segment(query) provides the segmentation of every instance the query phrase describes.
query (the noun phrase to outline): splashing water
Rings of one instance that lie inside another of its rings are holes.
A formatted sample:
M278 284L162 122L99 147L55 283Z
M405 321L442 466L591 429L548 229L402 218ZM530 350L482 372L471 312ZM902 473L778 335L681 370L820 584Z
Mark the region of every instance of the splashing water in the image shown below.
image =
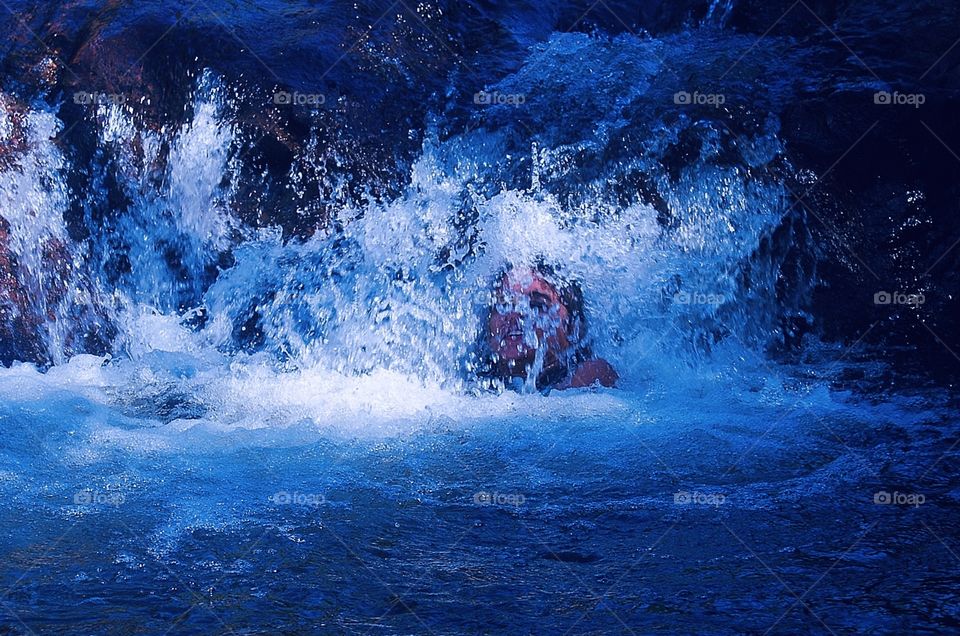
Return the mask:
M396 196L346 196L345 176L323 173L339 159L315 128L285 182L299 212L322 202L335 210L310 238L291 237L278 227L248 228L238 210L248 140L235 119L237 95L211 70L200 75L182 124L159 128L144 123L135 105L98 105L87 122L97 133L88 192L60 177L75 168L57 143L65 128L49 105L7 106L0 130L16 153L0 156L0 212L9 224L11 262L47 358L0 369L0 496L12 504L1 518L9 602L31 622L56 621L107 634L120 622L162 633L172 618L199 632L242 624L263 631L363 631L375 624L409 632L619 630L614 617L585 615L600 607L645 631L740 633L767 629L783 608L783 578L807 583L809 599L829 624L851 627L850 602L838 589L868 584L862 622L892 631L904 626L880 599L893 596L927 628L948 620L891 589L888 574L924 560L930 575L911 582L945 608L955 601L948 565L894 506L877 513L872 497L881 489L924 471L951 441L951 396L934 390L878 401L856 391L885 383L885 366L832 345L811 342L802 361L774 363L763 350L783 340L783 316L803 312L816 278L815 260L803 216L788 210L785 193L794 169L784 157L776 109L748 113L735 133L719 115L677 110L671 96L692 65L734 59L752 44L736 35L701 40L557 34L531 50L518 70L488 89L525 96L525 105L494 105L466 124L431 127ZM536 392L542 347L521 392L493 390L482 380L484 324L502 272L542 264L582 290L589 345L621 374L617 389ZM935 474L926 492L935 503L916 515L946 514L958 499L956 483ZM101 321L111 324L109 354L76 344ZM706 20L721 28L734 3L715 1ZM799 611L780 622L786 631L810 630ZM27 572L49 553L63 565ZM146 590L134 602L112 605L131 590ZM170 576L194 594L180 599ZM817 586L826 570L836 590Z
M140 128L135 123L132 106L110 105L102 109L102 147L114 164L130 203L128 209L117 212L113 227L93 232L101 241L94 252L109 260L100 267L114 264L113 259L122 258L124 262L118 288L129 304L167 313L195 308L219 258L240 236L240 229L229 209L234 170L229 159L235 132L221 116L223 90L214 77L207 72L198 81L192 119L179 130L168 132Z
M10 282L3 287L15 290L6 303L4 323L15 326L9 337L22 339L28 347L42 349L35 353L55 363L64 363L73 353L83 351L83 333L96 328L97 318L91 309L99 299L97 291L84 276L76 248L71 244L64 218L71 201L63 177L69 165L53 140L62 127L55 116L47 112L29 109L21 111L5 97L0 105L5 160L10 163L0 173L0 207L6 227L0 253L10 270Z
M139 122L134 104L97 106L93 119L99 133L98 167L120 184L126 205L101 216L86 213L90 236L77 250L76 265L117 329L112 348L120 356L109 363L114 398L125 403L144 390L157 402L185 400L184 412L226 426L258 419L280 423L292 412L320 424L355 402L367 410L386 400L386 412L422 413L439 395L475 394L482 365L481 340L495 280L505 269L546 263L582 290L589 343L619 370L623 390L642 390L652 375L702 360L722 340L762 346L775 339L778 301L773 289L782 254L757 258L758 251L785 219L784 188L775 175L757 178L782 153L773 116L756 133L735 139L740 162L728 160L730 140L716 123L686 118L651 125L635 151L586 179L577 174L575 156L606 151L626 124L617 109L648 99L664 66L649 57L663 45L619 39L614 46L582 36L560 36L533 55L530 65L502 85L503 91L537 68L548 88L570 55L595 56L597 63L632 69L645 79L622 91L619 84L589 85L593 107L614 114L580 133L561 125L519 154L510 149L509 134L493 125L444 138L429 134L401 195L389 201L365 200L343 205L327 225L308 239L284 239L279 229L245 230L233 209L244 145L231 119L235 100L211 71L200 74L186 121L180 127L154 129ZM67 240L63 220L70 193L39 186L66 163L50 141L60 125L52 114L31 111L30 161L4 175L28 183L45 222L26 226L26 208L12 218L19 252L38 242L30 232ZM659 176L660 205L635 196L623 204L615 201L622 174L639 168ZM690 167L675 175L664 174L665 156L691 134L700 147ZM291 181L303 197L302 175L320 148L312 140L310 158L292 165ZM266 410L250 419L237 406L253 390ZM65 361L64 350L52 335L45 344ZM576 192L564 189L572 177ZM174 365L161 373L156 364Z

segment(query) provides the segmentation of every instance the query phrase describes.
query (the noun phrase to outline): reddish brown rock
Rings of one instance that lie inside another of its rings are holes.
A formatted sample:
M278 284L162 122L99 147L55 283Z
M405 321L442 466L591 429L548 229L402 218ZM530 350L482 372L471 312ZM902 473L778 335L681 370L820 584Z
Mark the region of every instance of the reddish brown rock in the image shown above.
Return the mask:
M18 267L16 258L10 247L10 226L4 218L0 216L0 364L8 364L14 360L42 361L42 349L39 342L37 327L39 323L31 313L29 307L29 299L17 276Z

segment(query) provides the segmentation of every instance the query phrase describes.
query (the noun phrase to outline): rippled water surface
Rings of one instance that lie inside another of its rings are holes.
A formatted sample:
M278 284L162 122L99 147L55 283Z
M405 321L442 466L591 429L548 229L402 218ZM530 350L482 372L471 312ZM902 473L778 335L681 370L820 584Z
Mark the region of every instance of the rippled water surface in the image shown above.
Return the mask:
M758 360L728 359L723 372L640 381L634 390L543 396L460 397L386 373L357 380L289 375L265 379L251 369L205 368L202 378L189 372L194 359L157 357L133 370L84 358L42 376L24 367L3 373L5 535L4 601L31 630L55 633L282 631L445 633L754 632L940 631L957 624L950 539L959 504L953 457L942 458L956 436L949 398L938 390L872 399L803 367L770 367Z
M875 326L910 323L942 345L952 337L927 311L948 295L922 275L903 292L928 294L928 306L871 301L888 283L866 265L850 298L835 298L839 264L862 262L850 239L887 232L852 213L850 227L836 232L816 212L845 210L848 183L833 188L787 140L816 90L842 101L888 87L871 69L893 73L895 63L836 60L834 39L748 34L727 25L747 3L716 1L675 19L668 9L614 7L582 24L568 3L502 8L456 3L380 6L278 3L179 13L165 3L16 4L24 23L43 35L38 61L16 39L4 56L0 103L0 577L0 632L15 634L754 634L948 633L960 628L957 586L960 469L956 386L912 347L868 337ZM489 379L483 332L494 284L505 268L548 266L582 290L588 348L619 371L615 388L512 391ZM197 67L149 67L136 44L166 33L169 60L188 50ZM912 242L919 214L888 238L898 265L925 250ZM322 96L322 109L286 112L278 90ZM99 74L126 67L142 92L124 93L127 76L85 86L92 59ZM820 327L842 313L877 317L840 336ZM852 147L833 138L842 113L810 124L817 143ZM78 102L65 87L122 92L102 103ZM64 53L78 24L89 30L92 44ZM653 14L670 24L661 34L639 28ZM920 207L926 195L917 187L903 196ZM883 196L884 177L863 177ZM292 31L273 33L279 15Z

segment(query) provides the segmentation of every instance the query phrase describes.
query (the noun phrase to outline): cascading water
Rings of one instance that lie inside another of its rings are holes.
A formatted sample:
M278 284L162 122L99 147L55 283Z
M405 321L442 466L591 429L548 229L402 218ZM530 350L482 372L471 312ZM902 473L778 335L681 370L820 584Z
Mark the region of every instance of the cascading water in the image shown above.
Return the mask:
M800 610L779 615L797 600L838 633L866 625L895 632L905 619L879 600L893 597L913 623L932 630L953 624L956 594L938 544L917 537L916 518L935 532L955 513L960 485L932 465L952 441L951 391L928 387L878 400L891 370L870 350L804 339L823 251L794 192L809 174L789 159L781 121L802 80L788 74L809 60L780 38L752 54L757 40L725 31L736 3L716 0L695 27L661 37L552 32L482 86L465 67L450 72L446 94L410 138L424 141L408 162L396 155L400 183L358 183L345 173L353 129L330 134L330 121L357 104L329 93L296 134L265 147L259 132L280 130L273 112L286 106L209 67L191 75L192 92L177 119L159 125L146 101L105 100L76 115L51 95L28 102L12 91L0 107L0 361L0 495L10 504L0 523L6 536L0 605L25 628L56 632L63 623L89 633L200 631L390 633L679 632L819 631ZM484 343L486 323L503 272L546 268L581 292L587 343L620 374L616 389L537 390L544 351L516 392L489 378ZM917 511L875 505L875 494L911 482L935 503ZM360 46L363 63L410 83L393 46ZM901 570L914 572L904 589L926 589L938 611L916 605L886 575ZM735 61L766 81L762 94L738 73L720 74ZM845 590L868 586L853 618ZM465 94L484 96L467 115L458 104Z
M775 338L774 289L781 254L765 261L753 259L751 288L745 288L743 270L786 215L785 189L776 178L756 178L780 153L774 117L755 135L736 138L737 162L720 157L730 143L728 131L712 123L685 118L654 128L632 153L580 184L575 195L563 190L576 154L603 151L625 122L603 117L582 139L571 139L569 130L546 131L525 157L512 155L502 132L478 130L439 141L433 136L411 168L409 185L398 199L344 207L312 239L292 242L269 230L244 232L230 209L231 185L238 178L233 163L243 148L226 116L225 92L209 72L199 79L191 120L175 131L153 131L135 126L131 106L111 106L99 112L102 157L130 203L110 219L106 229L91 228L91 252L100 283L122 301L114 322L125 325L116 342L127 352L148 350L138 319L151 313L181 318L199 311L208 318L188 336L223 350L267 350L286 365L320 366L349 375L383 368L461 388L471 380L477 338L493 280L506 266L548 262L583 287L591 336L601 351L625 365L655 341L668 348L686 347L695 355L730 332L761 347ZM623 205L614 202L623 172L656 166L681 136L695 136L701 145L698 158L676 178L662 176L660 212L636 193ZM603 60L609 47L605 43L553 42L536 64L548 79L573 46ZM594 101L613 113L624 95L612 93ZM621 49L617 55L641 62L648 53L646 46L635 52ZM497 188L496 182L512 171L516 185ZM638 87L626 99L642 102L644 91Z
M104 259L97 265L101 275L125 298L134 314L144 310L172 314L195 308L221 256L242 234L229 208L232 175L229 156L233 135L230 125L221 116L223 97L215 79L208 74L199 79L191 120L175 131L156 131L137 126L131 106L111 105L96 113L100 122L102 157L130 203L126 210L114 210L115 218L105 227L91 227L94 257ZM137 337L128 330L127 337Z

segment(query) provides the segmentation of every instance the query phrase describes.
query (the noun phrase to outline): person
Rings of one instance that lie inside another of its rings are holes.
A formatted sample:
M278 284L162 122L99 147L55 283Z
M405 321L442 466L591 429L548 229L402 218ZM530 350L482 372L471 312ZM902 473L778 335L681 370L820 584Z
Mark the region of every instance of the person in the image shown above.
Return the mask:
M614 387L619 377L610 362L593 356L586 341L586 328L581 291L575 283L563 281L552 269L541 266L536 268L512 268L503 273L497 281L485 328L485 344L489 354L489 374L507 384L534 386L539 390L588 387L598 384L605 387Z

